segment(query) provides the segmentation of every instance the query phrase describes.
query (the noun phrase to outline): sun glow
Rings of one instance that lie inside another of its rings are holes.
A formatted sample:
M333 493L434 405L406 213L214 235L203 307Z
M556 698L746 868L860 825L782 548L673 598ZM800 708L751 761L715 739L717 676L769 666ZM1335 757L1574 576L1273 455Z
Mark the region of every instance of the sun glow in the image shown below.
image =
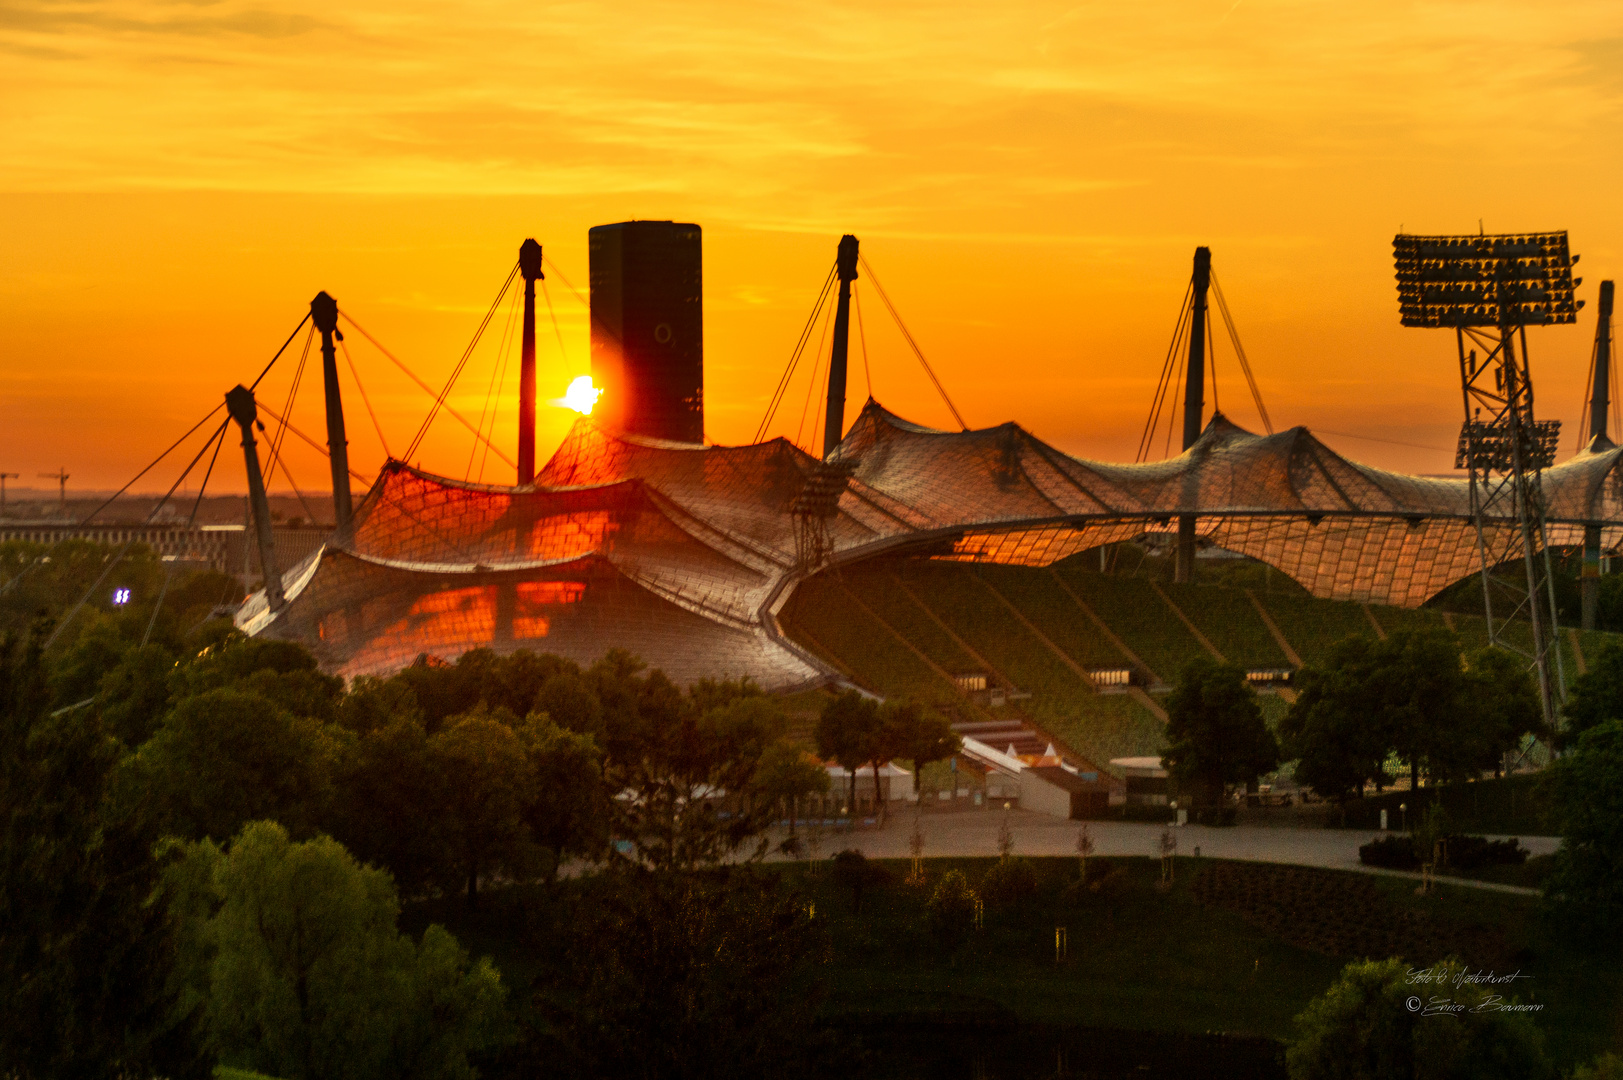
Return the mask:
M569 385L561 402L566 406L584 415L590 415L603 390L595 387L589 375L583 375L573 380Z

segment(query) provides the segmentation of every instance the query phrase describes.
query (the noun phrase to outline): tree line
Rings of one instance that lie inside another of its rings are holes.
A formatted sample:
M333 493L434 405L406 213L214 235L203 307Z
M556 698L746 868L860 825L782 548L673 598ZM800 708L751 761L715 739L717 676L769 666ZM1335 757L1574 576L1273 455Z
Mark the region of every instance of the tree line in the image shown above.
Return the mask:
M804 1063L783 1050L808 1034L815 997L799 977L821 947L805 910L768 876L727 868L767 854L766 826L830 784L821 760L789 736L783 704L746 680L706 680L684 689L621 650L585 667L552 655L471 650L450 664L427 656L389 678L336 679L295 643L245 637L213 612L222 577L152 568L133 605L76 604L62 587L26 631L0 634L0 1010L0 1072L21 1076L203 1076L218 1062L285 1077L471 1076L477 1065L550 1056L596 1076L678 1055L715 1075L791 1074ZM396 930L402 899L455 897L476 906L491 883L552 889L551 928L535 942L563 974L546 987L512 987L438 927L414 938ZM814 739L821 753L857 768L911 753L932 761L958 746L946 724L923 707L850 695L829 698ZM678 1005L702 991L709 1003L659 1040L627 1042L627 987ZM727 1015L772 1008L786 1026L777 1042L747 1038ZM573 861L605 870L560 887L559 874ZM47 640L70 611L72 631Z
M1320 661L1305 666L1294 675L1296 697L1275 731L1269 729L1242 667L1200 657L1185 667L1169 700L1168 747L1162 756L1171 775L1199 804L1214 805L1229 786L1253 784L1285 762L1294 762L1294 777L1324 798L1342 802L1359 796L1369 784L1378 789L1395 782L1387 764L1395 758L1407 764L1411 786L1466 780L1503 769L1506 756L1522 746L1527 736L1554 737L1544 726L1537 691L1524 663L1502 649L1463 650L1454 634L1438 630L1399 631L1380 641L1354 635L1333 644Z
M1296 778L1320 795L1344 805L1372 786L1377 790L1397 779L1387 766L1395 758L1406 764L1410 785L1460 783L1501 772L1531 736L1554 748L1557 757L1542 773L1536 792L1552 832L1563 837L1544 891L1566 925L1607 933L1623 929L1623 644L1607 642L1571 686L1558 725L1545 725L1535 684L1524 660L1496 648L1464 651L1452 633L1409 630L1378 641L1354 636L1332 645L1322 660L1297 672L1297 698L1274 731L1269 730L1242 668L1202 658L1186 666L1169 701L1168 747L1162 756L1172 778L1201 806L1212 807L1233 786L1252 785L1285 762L1294 762Z

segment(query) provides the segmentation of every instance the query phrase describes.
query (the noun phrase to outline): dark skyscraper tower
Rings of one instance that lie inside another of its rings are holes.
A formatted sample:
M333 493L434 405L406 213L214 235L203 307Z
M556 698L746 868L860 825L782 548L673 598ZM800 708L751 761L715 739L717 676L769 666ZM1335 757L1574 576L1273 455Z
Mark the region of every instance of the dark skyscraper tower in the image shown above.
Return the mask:
M632 221L593 227L589 232L592 377L603 394L594 413L606 427L634 434L691 443L703 442L703 352L701 231L698 225L665 221Z

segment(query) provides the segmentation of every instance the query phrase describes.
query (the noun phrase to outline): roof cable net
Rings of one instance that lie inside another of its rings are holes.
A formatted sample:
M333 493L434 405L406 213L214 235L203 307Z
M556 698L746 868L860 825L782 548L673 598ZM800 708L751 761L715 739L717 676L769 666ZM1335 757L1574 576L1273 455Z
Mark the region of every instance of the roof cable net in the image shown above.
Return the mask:
M289 606L272 615L259 592L244 605L237 622L247 630L305 641L329 669L349 675L392 671L427 653L449 658L476 647L547 650L589 662L611 647L627 647L678 679L747 675L772 688L823 680L832 673L779 634L773 614L808 572L795 538L800 495L827 470L784 438L741 447L699 446L610 433L581 418L530 488L456 482L391 461L357 508L354 539L346 550L323 549L283 575ZM1043 566L1084 550L1174 528L1177 515L1193 513L1210 544L1270 563L1321 597L1414 607L1479 567L1467 480L1399 475L1348 461L1300 427L1259 437L1216 415L1193 447L1168 461L1116 465L1072 458L1015 425L946 433L904 421L870 399L831 459L852 475L823 529L825 566L891 554ZM1601 524L1607 546L1623 541L1623 489L1616 471L1623 448L1583 452L1542 472L1551 543L1579 543L1585 523ZM1489 540L1511 542L1515 521L1488 519Z

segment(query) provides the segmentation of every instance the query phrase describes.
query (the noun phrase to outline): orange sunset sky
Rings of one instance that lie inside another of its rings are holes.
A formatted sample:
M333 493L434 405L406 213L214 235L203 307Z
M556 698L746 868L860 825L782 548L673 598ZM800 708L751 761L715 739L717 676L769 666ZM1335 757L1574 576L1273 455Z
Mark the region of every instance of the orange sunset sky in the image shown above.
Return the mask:
M1391 469L1446 471L1461 412L1450 334L1399 327L1389 248L1393 233L1570 229L1589 306L1578 325L1530 333L1540 415L1566 421L1563 453L1574 450L1598 281L1623 274L1623 3L1178 0L1104 3L752 2L616 3L3 0L0 28L0 469L34 477L63 465L77 487L114 488L264 364L321 288L435 386L449 374L526 236L535 236L568 280L585 288L587 227L634 217L696 221L705 228L706 422L711 441L751 439L844 231L853 233L971 426L1015 420L1072 454L1125 461L1133 456L1197 244L1208 244L1276 427L1306 423L1344 454ZM874 395L923 424L951 421L877 299L859 283ZM353 333L348 343L391 447L398 453L420 424L429 399ZM540 396L550 398L588 367L586 311L574 294L549 273L562 350L543 309L539 342ZM436 472L510 483L507 467L470 457L472 437L442 417L416 457ZM454 405L477 419L500 369L502 313L459 383ZM345 370L353 464L370 476L384 452ZM1236 423L1260 426L1220 329L1217 393ZM497 442L513 453L517 360L511 360L495 423ZM321 436L320 373L307 374L294 421ZM810 374L802 371L772 433L795 437ZM300 486L324 488L324 462L296 445L288 453ZM544 407L537 443L550 454L573 414ZM267 378L261 399L282 408L297 355ZM216 486L244 487L234 439ZM850 420L867 389L854 340Z

